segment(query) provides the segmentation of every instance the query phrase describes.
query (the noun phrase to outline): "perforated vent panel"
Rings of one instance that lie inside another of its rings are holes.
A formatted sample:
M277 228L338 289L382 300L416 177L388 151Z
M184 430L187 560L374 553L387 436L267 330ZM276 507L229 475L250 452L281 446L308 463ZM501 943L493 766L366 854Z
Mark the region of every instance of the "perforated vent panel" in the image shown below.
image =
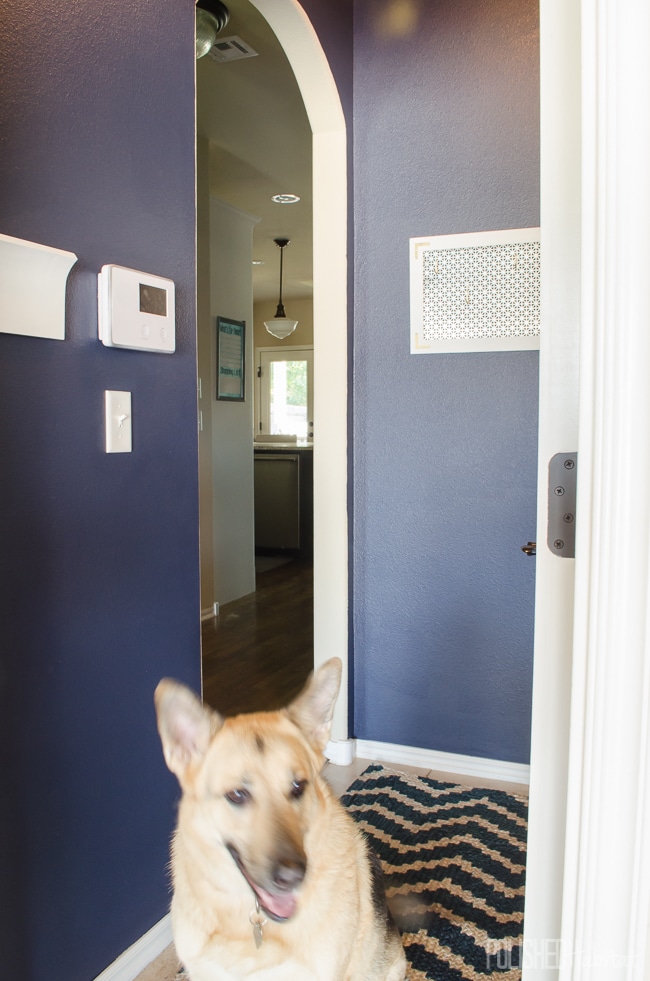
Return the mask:
M431 353L449 351L502 350L538 347L539 343L540 321L540 246L538 228L411 240L411 353Z

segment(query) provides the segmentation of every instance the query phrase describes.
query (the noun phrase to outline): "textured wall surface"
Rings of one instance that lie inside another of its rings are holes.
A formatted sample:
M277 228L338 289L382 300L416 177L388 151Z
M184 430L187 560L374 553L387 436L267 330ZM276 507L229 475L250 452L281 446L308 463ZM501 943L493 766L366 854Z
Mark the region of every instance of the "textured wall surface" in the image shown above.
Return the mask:
M3 83L0 95L0 232L73 251L79 256L68 284L66 340L55 342L0 333L0 583L3 812L12 860L1 887L11 894L3 915L3 970L27 981L67 981L94 976L165 914L168 905L167 858L177 788L163 763L152 706L154 684L166 673L200 684L194 278L194 4L185 0L87 0L83 3L25 0L19 5L1 0L0 13ZM177 352L170 356L104 348L96 338L96 274L103 263L118 263L175 279L177 291ZM133 453L106 456L103 449L103 393L106 388L133 392Z
M533 352L409 356L408 237L534 226L539 223L538 22L535 0L464 0L398 3L357 0L355 7L355 317L354 340L354 732L357 737L518 762L528 761L532 664L534 564L519 548L536 533L537 353Z

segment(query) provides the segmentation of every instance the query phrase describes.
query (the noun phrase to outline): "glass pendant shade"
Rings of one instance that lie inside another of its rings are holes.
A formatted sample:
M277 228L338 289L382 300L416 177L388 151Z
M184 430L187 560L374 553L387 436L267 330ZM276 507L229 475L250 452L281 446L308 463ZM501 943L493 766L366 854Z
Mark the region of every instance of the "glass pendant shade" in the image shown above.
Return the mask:
M279 299L275 317L263 322L268 333L279 339L283 339L290 335L296 328L299 322L288 318L287 319L282 300L283 249L289 244L289 240L285 239L275 239L274 242L280 249L280 276Z
M263 323L268 333L277 338L283 339L291 334L297 327L299 321L291 320L286 317L276 317Z
M227 6L220 0L197 0L196 13L196 56L197 60L207 55L213 46L220 31L227 25L230 15Z
M198 60L208 54L215 41L218 31L218 26L214 17L207 11L197 7L196 14L196 59Z

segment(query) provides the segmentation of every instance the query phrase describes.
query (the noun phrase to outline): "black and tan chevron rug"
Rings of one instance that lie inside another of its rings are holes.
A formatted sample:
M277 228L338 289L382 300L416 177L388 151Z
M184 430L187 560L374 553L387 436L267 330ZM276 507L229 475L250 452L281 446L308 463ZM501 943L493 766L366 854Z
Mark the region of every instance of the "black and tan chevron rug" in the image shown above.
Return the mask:
M407 981L474 981L485 978L520 981L521 938L523 921L527 800L499 790L472 789L423 777L408 776L374 765L369 767L340 798L370 838L370 843L382 861L390 907L401 930L409 966Z

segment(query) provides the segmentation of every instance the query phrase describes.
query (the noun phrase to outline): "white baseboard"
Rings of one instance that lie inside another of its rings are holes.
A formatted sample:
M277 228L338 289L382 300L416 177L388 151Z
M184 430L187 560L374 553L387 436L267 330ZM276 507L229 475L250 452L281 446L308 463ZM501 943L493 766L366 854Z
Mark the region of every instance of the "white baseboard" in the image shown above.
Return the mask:
M207 620L219 615L219 603L215 601L212 607L201 610L201 621Z
M520 784L529 784L530 776L530 769L529 765L442 752L393 744L361 740L356 740L355 756L362 759L377 760L388 763L394 763L432 770Z
M172 943L171 915L167 914L146 933L124 952L95 979L95 981L132 981L157 957Z
M345 740L329 740L325 749L325 755L329 761L335 765L344 766L350 765L353 761L355 753L355 741L350 739Z

